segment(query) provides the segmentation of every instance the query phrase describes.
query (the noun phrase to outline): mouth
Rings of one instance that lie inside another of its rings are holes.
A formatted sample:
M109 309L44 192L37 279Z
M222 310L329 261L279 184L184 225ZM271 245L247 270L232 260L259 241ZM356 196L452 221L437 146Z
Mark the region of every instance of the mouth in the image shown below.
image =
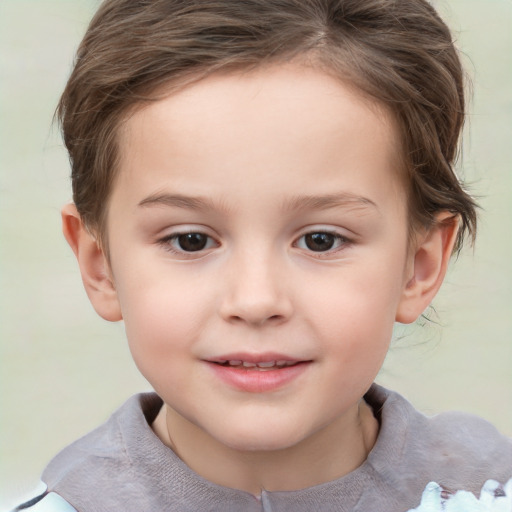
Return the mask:
M276 391L289 385L307 371L313 361L294 358L280 354L262 354L258 355L240 354L232 354L205 361L217 377L225 384L240 391L252 393L263 393Z
M270 371L277 370L297 365L307 361L276 360L254 362L235 359L233 360L229 360L211 361L215 364L225 367L242 370L265 371Z

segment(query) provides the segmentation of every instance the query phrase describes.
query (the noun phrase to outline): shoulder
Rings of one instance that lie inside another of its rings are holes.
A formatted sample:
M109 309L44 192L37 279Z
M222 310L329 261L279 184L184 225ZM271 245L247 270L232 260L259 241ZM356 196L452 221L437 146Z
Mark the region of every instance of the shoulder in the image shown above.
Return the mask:
M90 509L90 502L104 502L115 495L129 495L142 491L137 487L139 468L142 463L142 452L151 452L155 445L161 444L152 431L150 426L162 405L161 399L154 393L144 393L132 397L124 404L102 425L65 448L54 457L43 472L42 479L50 492L54 492L68 500L79 509Z
M35 498L16 507L12 512L19 512L23 511L32 512L77 512L77 510L63 498L54 492L45 492Z
M71 468L92 462L105 463L129 458L126 450L127 438L132 434L137 436L141 432L150 430L150 425L161 407L163 401L154 393L144 393L133 396L124 403L106 422L65 448L51 461L45 471L47 476L52 475L56 477L62 471L67 471Z
M379 406L378 414L381 418L381 424L386 432L394 437L399 433L403 436L404 447L427 450L430 457L434 456L442 458L464 458L468 461L483 462L490 459L494 464L501 460L512 472L512 439L502 434L489 422L475 415L467 413L454 411L443 412L433 416L427 416L418 411L403 397L398 393L384 389L380 386L373 386L369 393L374 402L372 406L375 410L375 401Z
M451 446L456 446L475 459L484 461L489 458L493 460L499 460L508 456L508 461L512 466L512 439L505 436L498 431L495 426L480 417L466 413L452 411L442 413L427 419L431 436L431 441L437 443L446 450Z
M418 491L418 485L423 490L428 482L436 482L445 489L452 491L465 490L478 494L486 481L491 479L505 484L512 476L512 440L502 434L490 423L474 415L458 412L446 412L430 417L419 412L404 398L396 393L375 385L370 391L369 402L380 417L381 427L374 457L369 457L374 466L387 482L392 481L399 487L406 487L406 483Z
M475 415L452 411L442 413L432 417L423 417L412 423L424 437L424 449L429 450L432 454L433 463L451 468L458 468L462 475L476 475L484 480L491 479L503 482L512 477L512 439L505 436L496 429L491 423Z

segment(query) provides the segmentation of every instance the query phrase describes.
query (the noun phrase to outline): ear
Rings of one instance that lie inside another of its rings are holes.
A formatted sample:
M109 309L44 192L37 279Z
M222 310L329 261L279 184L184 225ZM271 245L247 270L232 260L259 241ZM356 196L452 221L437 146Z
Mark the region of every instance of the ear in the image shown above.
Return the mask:
M74 204L66 204L61 211L63 233L77 259L86 292L95 310L100 316L109 321L120 321L122 317L120 306L107 259L95 237L85 227Z
M396 315L396 321L407 324L412 323L419 317L432 301L439 289L444 279L453 250L457 235L459 222L458 217L448 212L442 212L436 216L435 224L419 237L410 256L405 285Z

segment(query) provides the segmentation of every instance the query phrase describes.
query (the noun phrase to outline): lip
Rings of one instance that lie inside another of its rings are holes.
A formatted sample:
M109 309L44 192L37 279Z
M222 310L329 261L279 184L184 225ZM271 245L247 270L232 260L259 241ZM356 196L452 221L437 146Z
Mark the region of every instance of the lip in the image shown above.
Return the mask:
M304 360L281 353L273 352L268 352L256 354L257 353L246 353L239 352L235 353L230 353L219 356L208 358L208 362L219 363L227 361L241 361L256 364L260 362L277 361L285 361L288 363L296 363L304 361Z
M289 384L305 372L311 363L311 360L301 360L284 354L276 353L248 354L246 353L232 353L208 359L204 361L212 371L216 377L229 386L245 392L254 393L262 393L275 391ZM273 361L286 362L285 366L260 369L237 367L222 365L226 361L240 361L253 364L262 363Z

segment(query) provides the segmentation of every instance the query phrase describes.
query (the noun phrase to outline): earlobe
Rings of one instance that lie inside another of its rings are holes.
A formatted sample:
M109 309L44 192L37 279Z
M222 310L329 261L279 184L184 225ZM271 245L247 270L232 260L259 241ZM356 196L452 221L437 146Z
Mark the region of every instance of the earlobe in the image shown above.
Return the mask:
M412 323L419 317L432 301L439 289L444 279L457 236L458 228L458 217L448 212L443 212L437 215L435 224L424 233L417 243L412 258L412 263L405 283L400 302L397 309L396 321L405 324Z
M78 261L83 283L88 296L95 310L100 316L109 321L118 321L122 319L122 315L120 306L107 259L95 237L85 227L74 204L66 204L61 211L63 233Z

